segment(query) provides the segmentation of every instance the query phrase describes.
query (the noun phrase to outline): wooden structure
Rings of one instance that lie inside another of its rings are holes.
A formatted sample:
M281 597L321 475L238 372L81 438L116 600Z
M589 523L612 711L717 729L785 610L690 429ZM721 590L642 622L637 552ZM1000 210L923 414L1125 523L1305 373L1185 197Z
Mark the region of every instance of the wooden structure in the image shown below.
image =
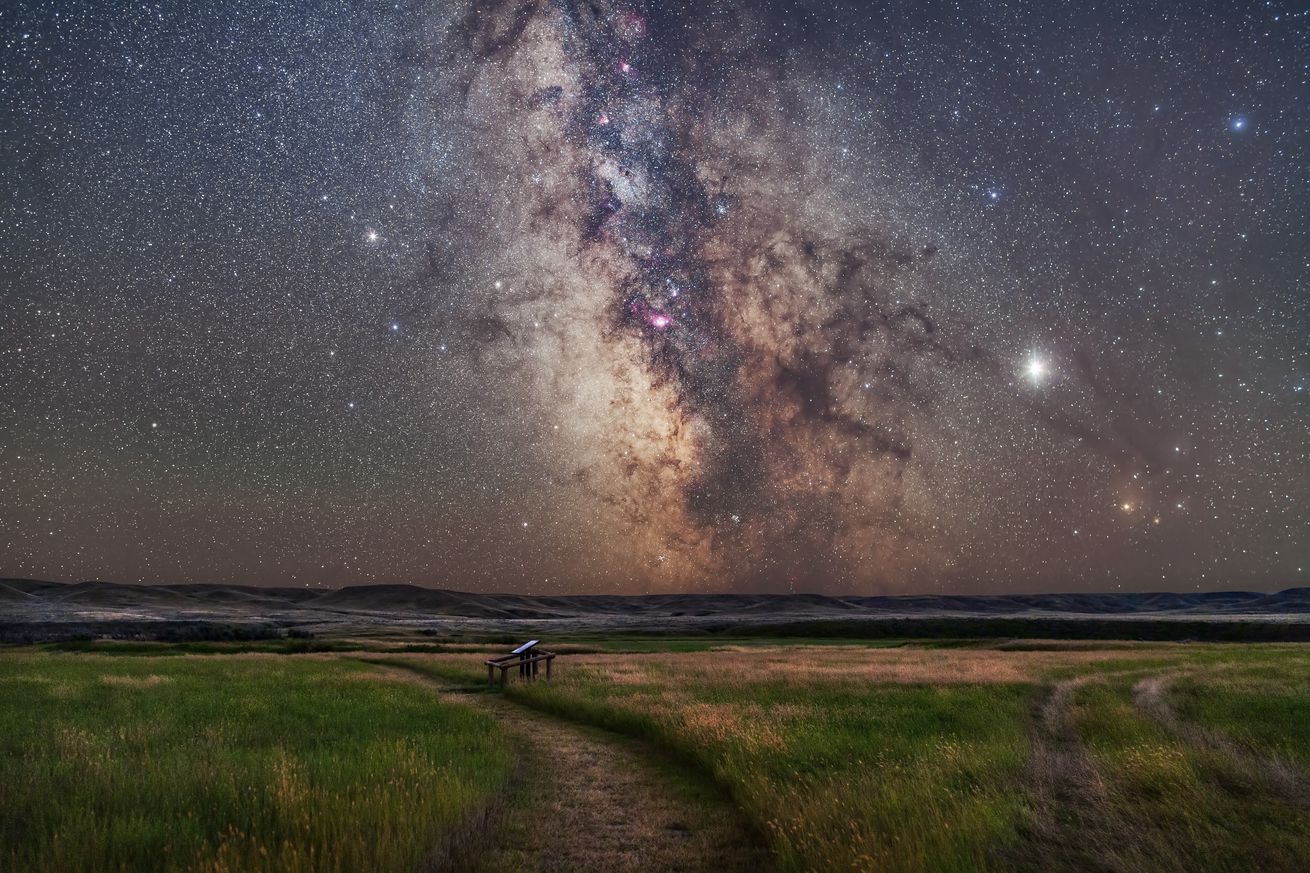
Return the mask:
M519 678L530 681L537 677L540 664L545 661L545 679L549 682L552 672L552 663L557 654L536 648L541 640L531 640L514 650L510 654L486 660L488 680L491 685L495 683L495 670L500 669L499 683L502 687L506 684L509 671L517 666Z

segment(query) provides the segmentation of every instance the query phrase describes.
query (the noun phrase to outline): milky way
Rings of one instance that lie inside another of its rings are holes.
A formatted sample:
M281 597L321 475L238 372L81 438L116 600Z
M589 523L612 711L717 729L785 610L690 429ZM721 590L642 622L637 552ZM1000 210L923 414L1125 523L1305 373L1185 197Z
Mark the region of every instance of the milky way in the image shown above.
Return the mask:
M12 164L0 398L12 413L2 466L19 496L0 516L11 575L318 584L401 580L479 589L908 591L1277 585L1305 578L1306 326L1304 66L1293 67L1305 20L1221 9L958 11L858 4L486 2L378 8L225 7L195 18L24 7L4 20L13 61L3 73Z
M687 585L711 579L725 585L817 587L850 578L883 585L906 573L908 545L924 541L906 479L915 455L913 413L929 415L940 372L986 364L986 355L965 334L943 334L911 277L938 247L851 220L829 181L792 163L809 132L788 130L788 84L770 73L757 19L747 12L659 14L644 6L510 4L467 17L460 27L470 67L469 101L488 100L506 111L493 126L502 142L521 147L503 169L528 196L514 199L527 239L561 259L546 280L534 269L542 255L534 248L510 281L535 300L585 301L549 335L584 380L615 373L625 395L608 401L614 413L591 425L585 439L607 451L606 464L577 469L613 513L611 541L632 543L630 556ZM511 345L529 329L501 318L483 341ZM530 347L523 364L558 377L559 364ZM580 350L571 338L578 331L597 335L599 346ZM930 546L912 551L918 562L936 559Z

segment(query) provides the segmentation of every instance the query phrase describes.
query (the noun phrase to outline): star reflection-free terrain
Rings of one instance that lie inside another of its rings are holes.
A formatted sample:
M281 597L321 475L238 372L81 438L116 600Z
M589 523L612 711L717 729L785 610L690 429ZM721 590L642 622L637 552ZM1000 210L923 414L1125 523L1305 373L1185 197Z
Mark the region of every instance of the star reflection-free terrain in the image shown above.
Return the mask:
M810 591L869 593L1268 588L1305 584L1310 563L1310 341L1310 15L1291 3L454 2L222 2L202 4L13 3L0 10L0 576L296 586L389 582L536 592Z

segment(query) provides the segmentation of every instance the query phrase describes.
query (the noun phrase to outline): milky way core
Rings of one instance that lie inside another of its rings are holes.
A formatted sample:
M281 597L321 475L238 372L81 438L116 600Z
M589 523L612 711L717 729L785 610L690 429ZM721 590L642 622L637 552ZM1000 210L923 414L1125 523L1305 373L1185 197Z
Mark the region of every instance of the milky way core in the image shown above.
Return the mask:
M1285 74L1299 38L1270 13L1166 3L1148 10L963 9L833 2L488 2L252 11L236 0L195 16L115 17L111 8L61 19L36 6L8 16L15 61L2 76L22 160L2 218L17 240L7 255L0 397L11 412L2 464L19 496L0 515L9 558L0 574L293 584L410 581L459 588L565 591L995 591L1293 584L1308 565L1307 430L1305 68Z
M518 296L495 301L484 340L526 371L550 412L572 423L554 451L585 492L584 497L619 561L680 585L821 586L839 579L885 586L914 572L940 570L950 551L933 540L914 463L917 443L943 375L986 371L986 358L962 328L939 325L932 308L935 243L851 210L831 172L821 107L806 107L804 75L767 64L760 22L748 12L657 14L642 5L510 5L468 16L462 23L469 105L497 131L498 151L481 176L505 179L503 220L521 247L502 266Z

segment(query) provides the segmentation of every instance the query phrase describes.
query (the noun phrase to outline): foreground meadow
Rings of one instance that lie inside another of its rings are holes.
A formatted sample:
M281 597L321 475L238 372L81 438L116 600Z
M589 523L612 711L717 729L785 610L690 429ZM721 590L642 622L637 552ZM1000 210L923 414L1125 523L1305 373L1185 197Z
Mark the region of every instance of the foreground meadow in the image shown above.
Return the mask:
M732 794L768 841L782 869L910 871L1036 870L1304 870L1310 862L1310 795L1304 775L1310 758L1310 647L1104 643L935 646L750 646L711 651L570 656L555 683L511 684L510 698L557 715L648 738L702 767ZM430 672L475 677L477 671L465 658L421 658Z
M505 732L516 703L559 718L641 738L692 765L730 796L783 871L1302 871L1310 851L1310 646L1023 642L802 642L591 638L560 642L556 682L510 683L504 701L465 694L486 689L482 658L504 645L332 641L243 654L233 645L196 658L187 645L94 643L68 650L0 652L0 870L409 870L433 865L461 837L474 858L507 836L505 820L479 831L470 826L505 792L523 737L512 748ZM537 785L547 798L557 796L577 773L557 767L562 783ZM416 673L442 680L424 687L410 683ZM528 848L527 867L551 866Z
M485 715L436 701L427 689L380 680L375 671L355 662L257 655L165 658L0 652L0 869L16 871L361 871L412 870L438 853L482 811L508 778L511 757L495 723Z

